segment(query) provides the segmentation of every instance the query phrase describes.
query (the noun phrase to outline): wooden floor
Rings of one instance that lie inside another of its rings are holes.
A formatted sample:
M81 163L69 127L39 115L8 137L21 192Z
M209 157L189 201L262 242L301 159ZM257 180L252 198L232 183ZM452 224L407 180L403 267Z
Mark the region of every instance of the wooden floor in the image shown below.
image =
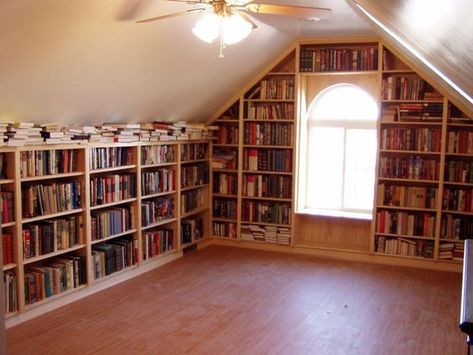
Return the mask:
M461 276L458 274L328 260L309 257L213 246L189 254L163 267L7 330L7 354L255 354L466 354L465 341L458 328Z

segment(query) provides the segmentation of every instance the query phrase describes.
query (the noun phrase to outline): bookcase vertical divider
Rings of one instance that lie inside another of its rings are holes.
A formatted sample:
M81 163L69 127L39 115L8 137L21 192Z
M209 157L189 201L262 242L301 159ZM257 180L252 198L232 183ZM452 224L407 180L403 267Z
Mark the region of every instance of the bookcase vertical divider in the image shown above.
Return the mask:
M182 250L181 239L181 158L182 144L177 144L176 148L177 150L177 155L176 160L177 164L176 185L175 213L177 221L176 226L177 250Z
M137 246L138 253L137 258L137 263L142 265L143 261L143 245L142 222L142 214L141 207L142 189L141 180L142 168L142 148L146 144L140 144L135 148L136 170L135 187L136 199L133 204L135 207L135 214L134 229L136 229L136 235L135 235Z
M85 179L84 188L85 192L84 195L85 227L85 232L86 251L87 285L90 286L94 283L94 279L91 242L92 242L91 220L90 197L90 163L91 151L93 148L88 147L84 149L83 159L84 165L84 181Z
M16 241L14 251L16 259L17 267L18 305L18 311L23 312L25 308L25 300L24 279L23 251L22 228L22 198L21 183L20 160L20 149L16 148L14 154L14 159L13 163L14 167L15 204L15 219L16 223L15 227L16 233Z
M243 182L243 157L244 129L244 124L245 106L244 95L241 95L239 103L239 126L238 149L238 153L237 172L238 170L237 178L238 182L237 191L237 221L236 225L237 235L237 240L241 241L242 208Z

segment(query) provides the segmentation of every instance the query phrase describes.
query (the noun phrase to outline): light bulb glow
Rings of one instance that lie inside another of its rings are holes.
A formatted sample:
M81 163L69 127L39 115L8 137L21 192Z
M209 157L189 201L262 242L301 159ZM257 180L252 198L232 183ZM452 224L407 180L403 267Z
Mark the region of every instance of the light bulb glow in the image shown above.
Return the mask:
M219 37L220 31L220 17L213 13L209 13L198 21L195 25L192 30L195 36L201 40L208 43L212 43L215 39Z
M228 16L219 16L214 13L211 13L200 19L195 25L192 30L195 36L204 42L211 43L220 36L222 36L223 43L226 45L236 44L248 36L252 30L252 24L244 19L240 16L235 14Z

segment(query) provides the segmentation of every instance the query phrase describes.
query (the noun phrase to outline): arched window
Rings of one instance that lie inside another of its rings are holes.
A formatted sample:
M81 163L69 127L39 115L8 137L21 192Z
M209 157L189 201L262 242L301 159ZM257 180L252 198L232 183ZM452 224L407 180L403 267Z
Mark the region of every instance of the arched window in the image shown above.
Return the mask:
M304 208L321 212L320 214L337 215L363 214L370 215L373 207L373 202L376 150L377 143L376 134L376 125L378 114L378 106L374 98L358 86L351 84L338 84L329 87L319 93L310 105L307 114L307 124L306 171L304 195L305 201Z

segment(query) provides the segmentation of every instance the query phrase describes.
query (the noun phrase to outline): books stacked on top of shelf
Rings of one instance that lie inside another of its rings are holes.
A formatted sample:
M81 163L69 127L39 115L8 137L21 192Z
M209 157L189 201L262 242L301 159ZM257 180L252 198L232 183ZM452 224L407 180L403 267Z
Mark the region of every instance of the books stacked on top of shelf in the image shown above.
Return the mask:
M140 141L141 131L141 125L138 123L105 123L102 125L102 129L113 132L113 141L121 143L129 143L136 142Z
M43 136L45 144L65 144L72 143L73 134L62 129L62 127L58 125L54 124L45 124L41 126L42 128L41 133L42 138Z
M43 144L43 139L41 135L41 127L29 122L20 122L18 123L8 124L7 128L7 132L5 134L8 138L7 143L5 143L9 146L21 146L33 144Z
M459 261L463 260L464 248L464 243L462 242L442 242L444 243L440 243L439 249L439 253L438 257L439 259L450 260L457 260Z
M211 164L212 168L221 169L236 169L237 163L237 152L233 150L226 150L214 149L212 156L212 159Z
M0 142L0 146L4 146L4 145L8 138L6 135L7 131L7 128L9 124L9 122L0 122L0 138L1 136Z

